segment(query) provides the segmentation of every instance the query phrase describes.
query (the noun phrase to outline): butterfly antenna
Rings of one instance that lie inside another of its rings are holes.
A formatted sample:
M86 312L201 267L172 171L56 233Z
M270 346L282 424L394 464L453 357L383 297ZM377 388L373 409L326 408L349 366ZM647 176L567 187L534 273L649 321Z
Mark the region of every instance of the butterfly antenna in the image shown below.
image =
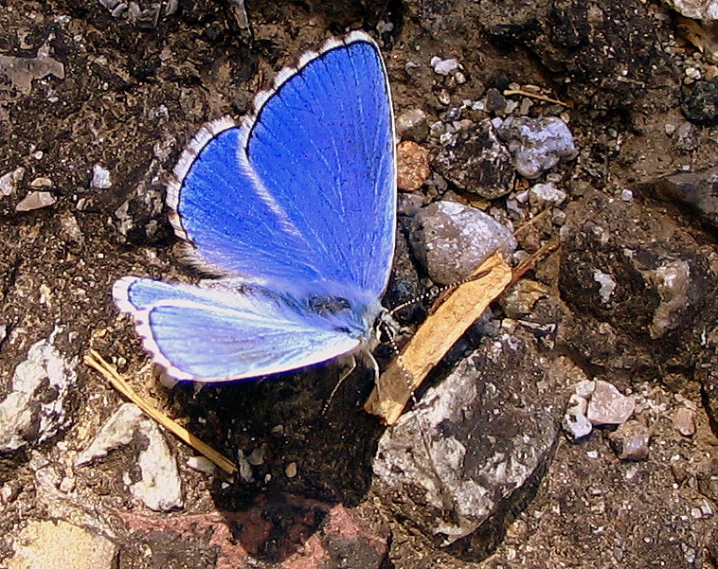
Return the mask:
M453 289L466 283L481 279L491 271L487 270L459 281L446 285L442 285L409 300L391 309L387 314L392 317L401 310L419 302L422 302L426 300L433 300L449 290Z

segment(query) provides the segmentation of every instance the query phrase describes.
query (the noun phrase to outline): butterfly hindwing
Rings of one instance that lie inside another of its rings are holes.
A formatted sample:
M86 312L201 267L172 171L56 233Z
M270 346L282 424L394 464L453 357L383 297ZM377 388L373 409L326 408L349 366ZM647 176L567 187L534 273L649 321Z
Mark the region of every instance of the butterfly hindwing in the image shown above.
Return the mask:
M217 281L209 288L183 284L169 284L148 279L125 277L114 284L113 295L120 309L133 315L145 347L173 378L203 381L219 381L268 375L314 364L350 351L358 345L358 340L339 332L316 325L310 315L276 297L269 296L260 289L245 289L241 291Z

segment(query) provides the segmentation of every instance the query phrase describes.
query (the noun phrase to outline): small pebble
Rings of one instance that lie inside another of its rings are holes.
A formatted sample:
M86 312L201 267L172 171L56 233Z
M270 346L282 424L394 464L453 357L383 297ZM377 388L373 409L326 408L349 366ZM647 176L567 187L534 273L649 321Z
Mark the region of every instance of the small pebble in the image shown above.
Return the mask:
M27 196L16 205L15 210L17 212L26 212L51 206L57 201L51 192L41 191L32 191L27 194Z
M214 474L216 470L216 465L212 461L207 458L203 456L199 455L200 456L193 456L188 458L186 463L188 467L195 471L210 475Z
M692 410L685 407L681 407L675 412L673 419L673 425L680 434L686 437L692 437L696 431L695 412Z
M561 205L567 198L567 193L559 189L552 183L539 183L531 187L528 193L529 202L533 211L537 212L547 208Z
M49 188L53 187L53 183L51 179L46 177L37 177L30 182L30 187L34 189Z
M410 192L419 190L430 176L431 172L428 162L429 151L415 142L408 140L400 143L397 148L397 182L399 189Z
M444 60L437 56L433 56L431 60L431 65L435 73L443 76L447 76L458 69L459 65L458 61L454 58L446 59Z
M584 438L590 434L593 427L585 415L588 403L585 399L575 394L571 395L562 423L564 430L573 441L578 441Z
M396 133L399 139L404 140L412 140L416 142L421 142L425 141L429 134L429 127L426 114L420 109L409 109L399 114L396 119Z
M251 465L241 449L237 453L237 460L239 469L239 473L240 477L244 482L249 483L254 482L254 479Z
M92 172L91 188L96 189L105 189L110 188L112 184L109 171L99 164L94 164Z
M613 449L619 459L636 461L648 458L648 446L650 438L650 432L646 426L636 420L631 420L620 426L614 432L609 434L609 440Z
M59 488L60 491L66 494L72 491L75 487L76 483L74 478L68 477L63 477L60 483Z
M25 173L25 168L19 167L12 171L0 176L0 195L7 197L15 193Z
M443 89L439 92L439 93L437 97L439 102L440 103L445 106L447 106L451 103L450 95L447 90Z
M292 478L296 477L298 470L296 462L291 462L286 466L285 470L285 474L288 478Z
M253 466L258 466L264 463L265 450L266 450L264 446L260 446L252 450L252 451L247 457L247 461Z
M626 422L631 416L635 408L635 398L623 395L614 385L602 380L596 380L594 390L590 397L587 415L588 420L594 425L620 425Z

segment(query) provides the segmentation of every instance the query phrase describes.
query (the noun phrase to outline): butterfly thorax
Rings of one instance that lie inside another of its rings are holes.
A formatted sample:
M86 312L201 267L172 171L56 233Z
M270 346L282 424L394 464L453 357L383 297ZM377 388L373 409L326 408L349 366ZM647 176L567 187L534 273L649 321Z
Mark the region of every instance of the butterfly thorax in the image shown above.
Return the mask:
M378 302L366 302L358 299L360 295L351 297L323 294L307 296L303 304L302 311L306 310L305 315L311 315L322 321L324 326L328 326L335 331L348 335L364 342L372 336L374 323L383 308Z

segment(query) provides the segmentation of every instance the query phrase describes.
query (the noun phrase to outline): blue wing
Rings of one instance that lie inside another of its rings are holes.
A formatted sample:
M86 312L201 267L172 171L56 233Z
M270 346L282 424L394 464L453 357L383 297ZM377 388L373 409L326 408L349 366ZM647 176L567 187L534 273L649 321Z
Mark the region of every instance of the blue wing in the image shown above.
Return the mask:
M354 298L362 296L369 302L379 299L386 286L393 257L396 216L396 173L392 110L386 74L378 48L367 34L356 32L343 39L330 41L318 52L303 57L298 68L281 71L272 90L257 97L255 115L238 128L227 118L205 126L183 155L175 171L177 179L168 190L168 203L173 211L171 219L178 235L192 244L190 259L213 274L241 277L276 290L293 290L298 295L309 292Z
M114 299L120 310L133 315L145 348L157 363L165 368L170 376L181 380L218 381L249 378L292 370L328 360L355 349L361 340L331 326L326 322L279 297L261 289L245 289L240 292L220 279L207 288L181 284L169 284L154 280L125 277L116 282L113 289Z

